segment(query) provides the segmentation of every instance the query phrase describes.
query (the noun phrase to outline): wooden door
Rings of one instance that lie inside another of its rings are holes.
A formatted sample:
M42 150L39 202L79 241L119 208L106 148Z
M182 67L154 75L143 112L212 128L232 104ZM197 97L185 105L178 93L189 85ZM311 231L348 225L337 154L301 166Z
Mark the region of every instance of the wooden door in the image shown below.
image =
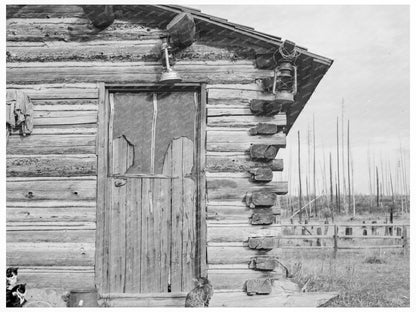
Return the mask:
M105 180L105 199L103 239L103 292L111 294L118 293L131 293L186 292L193 288L192 278L199 273L199 259L197 243L198 189L198 181L200 144L198 138L200 131L199 114L200 104L200 92L175 92L145 91L147 92L119 92L109 93L108 154L108 171Z

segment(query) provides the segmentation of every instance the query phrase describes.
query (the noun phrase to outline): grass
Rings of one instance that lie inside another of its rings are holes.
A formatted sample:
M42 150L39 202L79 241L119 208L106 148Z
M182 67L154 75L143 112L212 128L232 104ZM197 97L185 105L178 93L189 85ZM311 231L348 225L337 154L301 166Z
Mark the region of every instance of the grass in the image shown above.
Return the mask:
M320 292L337 291L340 295L323 306L329 307L410 307L410 279L409 256L401 251L378 250L374 251L365 250L350 252L338 252L335 260L331 251L303 251L287 252L281 257L281 261L288 266L290 272L293 276L293 280L302 287L306 284L306 292Z

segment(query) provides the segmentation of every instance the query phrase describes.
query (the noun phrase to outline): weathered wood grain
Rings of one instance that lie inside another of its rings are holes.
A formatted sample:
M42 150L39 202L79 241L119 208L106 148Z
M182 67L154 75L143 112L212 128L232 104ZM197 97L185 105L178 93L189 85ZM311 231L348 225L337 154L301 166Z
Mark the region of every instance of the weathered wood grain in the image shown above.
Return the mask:
M50 135L73 134L88 134L92 135L97 133L97 124L84 124L82 125L60 125L55 127L43 126L34 126L31 136L40 135ZM18 129L12 129L11 135L20 135L21 130L17 128Z
M95 153L96 135L73 135L69 134L67 135L31 135L26 137L14 135L10 136L7 146L7 154L22 155L47 154L88 154Z
M241 202L234 203L230 202L234 205L224 205L228 203L218 205L214 205L216 202L210 202L207 206L207 210L208 216L207 220L218 221L249 222L249 219L253 213L253 209L249 208L245 204ZM275 215L280 215L280 209L281 208L277 207L270 208Z
M275 96L269 92L264 92L262 88L261 84L256 84L250 83L242 84L241 82L238 84L231 85L211 84L207 86L209 90L208 104L213 105L233 105L242 106L245 108L249 108L249 103L251 99L273 100ZM271 75L271 71L264 71L267 72Z
M74 178L63 178L53 179L51 178L35 179L24 178L23 180L13 179L8 179L6 185L7 192L6 195L7 202L16 201L27 201L50 200L94 200L96 197L96 180L88 176L88 179Z
M102 41L119 41L145 39L158 39L161 34L165 34L168 32L155 28L149 28L142 24L131 20L129 21L117 20L109 27L103 31L98 31L92 27L91 23L83 14L81 17L69 16L65 18L53 17L46 19L38 16L31 18L18 18L8 19L6 36L7 42L34 42L38 43L47 42L56 42L61 43L75 41L99 40ZM78 57L82 60L84 58ZM77 59L76 57L71 59Z
M6 218L7 222L66 222L70 221L77 222L96 222L96 207L84 207L80 204L79 206L69 207L23 207L20 208L16 207L8 207L6 211Z
M35 110L33 115L34 117L34 123L38 126L64 125L71 125L86 124L97 123L97 110L88 111L84 110L70 111L61 111L39 110Z
M274 158L279 148L286 146L286 135L282 132L269 136L253 136L249 135L248 129L242 130L232 130L225 128L207 128L207 151L218 152L246 152L250 150L252 146L272 146L275 148L276 152L273 157L269 156L268 161Z
M27 94L31 99L36 104L42 101L46 102L49 101L63 99L67 101L72 101L68 103L74 103L74 100L78 100L75 103L79 102L80 100L84 100L88 99L88 102L98 99L98 91L97 84L93 83L86 83L82 84L78 83L68 84L62 84L56 83L52 81L50 84L8 84L6 89L17 89L21 90Z
M276 156L279 149L279 146L278 146L271 144L254 144L250 146L249 152L251 159L255 160L264 161L272 161Z
M270 294L272 291L272 284L270 279L258 278L260 279L251 279L247 280L245 285L246 291L248 295L252 295L257 294L261 295Z
M31 230L28 226L27 230L13 231L7 231L6 237L7 243L70 243L75 242L90 243L95 244L95 229L89 230L77 230L76 227L72 228L68 227L61 230L50 230L46 228L45 230L40 229L36 230Z
M277 195L273 192L266 190L262 189L264 190L260 190L252 192L247 192L245 198L246 205L251 208L264 207L270 207L275 205L277 200Z
M255 271L247 268L245 269L208 269L209 278L211 282L214 286L216 290L229 289L239 290L243 290L247 280L256 279L267 279L265 278L274 279L278 279L282 277L281 272L269 272ZM215 297L215 291L214 294Z
M106 61L114 61L118 60L123 61L157 61L160 56L160 51L161 41L158 35L161 31L154 29L144 32L140 25L129 23L115 23L112 27L126 27L128 32L121 33L121 30L107 30L90 37L90 41L62 41L58 40L45 42L41 41L36 42L30 41L20 41L25 35L21 35L16 37L19 41L8 41L5 49L8 53L7 62L13 62L56 61L74 61L72 60L85 61L97 60ZM217 47L206 45L202 43L195 42L193 45L177 53L177 58L183 60L234 60L235 53L240 50L235 47ZM238 59L242 59L251 58L248 54L239 53ZM69 34L67 30L61 29L62 37ZM31 39L44 39L40 37L31 36ZM115 36L117 31L121 36ZM50 28L55 25L49 25Z
M245 223L237 223L233 224L219 223L218 224L208 223L207 234L207 241L210 243L214 242L218 243L225 242L247 242L250 235L254 235L265 232L278 237L281 233L281 229L273 225L263 226L255 226L251 225L247 222Z
M221 128L215 129L207 128L207 144L214 143L238 143L261 144L265 144L281 146L286 146L286 137L284 133L279 133L271 135L259 135L251 136L248 129L237 129Z
M93 266L46 266L42 265L40 266L35 266L19 267L19 278L27 284L27 289L42 288L50 288L66 290L71 289L94 288L94 270Z
M82 100L80 105L80 100L76 99L77 100L69 100L64 104L57 102L62 100L53 100L49 101L45 103L45 101L41 100L37 100L37 104L33 103L33 108L35 112L34 116L43 117L40 115L46 113L41 111L51 112L52 111L61 111L65 112L70 111L97 111L98 107L96 103L92 103L95 101ZM51 105L52 101L55 102Z
M90 266L94 265L94 252L95 248L93 243L85 243L81 242L73 243L14 243L16 242L7 244L7 264L11 266Z
M97 158L95 154L91 155L86 154L82 155L74 155L70 156L54 155L7 155L7 165L6 173L8 177L54 176L58 177L61 176L85 176L96 175L97 171Z
M269 191L277 194L282 195L286 194L288 190L288 186L287 182L271 182L266 184L260 183L254 183L250 181L245 178L224 178L222 179L215 178L211 179L207 179L207 192L209 201L213 200L230 201L243 201L247 192L260 191Z
M254 211L251 217L250 221L252 225L269 225L274 223L275 221L275 216L271 210L272 209L267 209L267 211L266 213L266 209L262 209L263 211L259 211L260 209L256 209L256 211Z
M111 63L87 62L81 62L77 63L69 62L48 62L42 63L35 62L31 63L8 63L7 70L6 82L10 84L13 83L32 83L36 84L47 83L64 83L97 82L102 81L116 83L128 82L128 83L157 81L162 71L162 67L160 63L143 62L115 62ZM224 61L188 62L182 61L175 64L175 69L181 76L183 80L206 82L249 82L268 75L270 71L262 71L255 68L251 62L243 61L230 62Z
M243 243L240 243L240 246L233 243L228 243L232 246L227 246L226 243L219 243L215 244L211 243L212 244L208 244L207 255L208 253L208 263L213 264L248 264L251 257L258 255L262 255L266 253L271 256L281 256L283 250L278 248L273 248L272 250L267 252L256 250L251 249L247 247L243 247Z
M248 154L240 153L225 153L207 153L206 160L206 170L210 172L246 172L252 168L265 167L270 167L274 171L283 171L283 159L275 159L269 162L257 161L252 160Z
M62 18L67 17L79 17L84 16L84 12L81 6L77 5L26 5L14 13L12 17L17 18L51 18L58 17Z
M249 170L250 174L251 174L251 178L253 181L266 182L270 182L273 178L273 172L271 168L263 167L259 167L261 168L254 168Z

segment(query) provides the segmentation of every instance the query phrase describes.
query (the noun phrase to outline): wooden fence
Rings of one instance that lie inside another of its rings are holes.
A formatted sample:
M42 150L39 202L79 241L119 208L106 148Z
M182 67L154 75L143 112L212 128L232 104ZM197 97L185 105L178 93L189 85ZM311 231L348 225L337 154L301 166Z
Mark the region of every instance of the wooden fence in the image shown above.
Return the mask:
M278 224L277 226L281 227L281 233L279 246L283 249L333 249L335 256L337 251L346 250L399 248L401 248L407 251L409 246L409 224L395 224L385 223L381 224L373 223L349 224L345 223L327 224L318 223L312 224ZM372 244L368 245L366 241L377 242L377 244Z

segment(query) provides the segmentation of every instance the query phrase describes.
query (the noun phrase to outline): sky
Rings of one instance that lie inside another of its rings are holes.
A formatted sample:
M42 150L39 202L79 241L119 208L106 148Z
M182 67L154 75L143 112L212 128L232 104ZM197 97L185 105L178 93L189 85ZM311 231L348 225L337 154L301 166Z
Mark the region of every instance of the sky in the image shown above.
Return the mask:
M329 152L331 152L333 164L336 164L336 123L339 116L340 144L341 136L342 113L344 117L344 142L346 146L347 120L350 120L350 141L354 175L354 188L357 193L369 193L369 161L378 167L380 175L383 167L387 184L388 165L390 165L394 185L397 174L403 170L396 170L401 155L409 169L410 116L410 58L409 54L410 23L409 6L377 5L333 5L298 5L294 6L282 5L189 5L205 13L225 18L233 22L253 27L259 31L281 37L292 41L314 53L333 59L334 63L322 80L292 128L287 139L287 149L279 151L278 157L283 158L286 166L283 178L288 178L293 193L297 184L297 132L300 131L301 143L301 170L305 175L308 170L308 131L312 132L312 120L315 119L316 153L317 179L323 176L324 158L327 175L329 174ZM347 177L347 159L345 146L345 177ZM309 160L312 164L312 152ZM374 178L374 169L371 174Z

